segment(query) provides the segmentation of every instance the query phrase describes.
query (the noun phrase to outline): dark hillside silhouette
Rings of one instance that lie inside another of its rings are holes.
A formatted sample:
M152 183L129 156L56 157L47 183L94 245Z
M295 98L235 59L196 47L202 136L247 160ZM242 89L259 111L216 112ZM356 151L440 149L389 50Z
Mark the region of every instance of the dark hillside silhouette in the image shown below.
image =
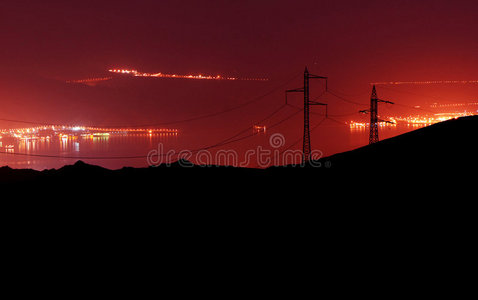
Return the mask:
M433 172L448 171L446 172L473 170L478 164L478 116L472 116L454 119L429 126L411 132L351 151L334 155L324 159L331 161L334 168L339 170L356 171L365 170L391 173L400 172L415 172L424 172L422 177L433 176Z

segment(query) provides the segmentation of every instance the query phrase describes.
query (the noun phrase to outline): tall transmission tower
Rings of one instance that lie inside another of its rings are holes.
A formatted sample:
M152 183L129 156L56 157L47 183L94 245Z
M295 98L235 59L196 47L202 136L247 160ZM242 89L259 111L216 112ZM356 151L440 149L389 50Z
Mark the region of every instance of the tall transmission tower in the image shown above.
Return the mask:
M374 84L372 91L370 105L370 124L369 144L371 144L375 143L379 141L378 124L378 99L375 85Z
M294 92L299 92L304 94L304 121L303 144L303 163L309 162L310 158L311 149L310 128L310 105L316 105L327 106L327 104L314 101L311 101L310 98L309 79L326 79L326 92L327 90L327 77L315 75L310 74L306 66L305 68L304 75L304 87L290 90L286 90L286 104L287 102L287 93Z
M384 120L380 120L378 117L378 104L379 102L391 104L395 104L394 103L390 101L384 100L378 98L376 89L375 85L373 85L370 103L370 109L368 110L363 110L359 112L366 113L370 113L370 122L369 126L370 131L369 138L369 144L373 144L379 141L379 136L378 127L380 122L391 123L393 123L392 122Z

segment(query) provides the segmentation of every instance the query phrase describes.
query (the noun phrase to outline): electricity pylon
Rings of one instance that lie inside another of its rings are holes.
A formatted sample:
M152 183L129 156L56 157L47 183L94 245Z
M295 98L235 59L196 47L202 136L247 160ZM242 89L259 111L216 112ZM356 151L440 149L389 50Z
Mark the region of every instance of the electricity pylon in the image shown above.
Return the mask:
M378 119L378 104L379 102L391 104L395 104L394 103L390 101L384 100L378 98L375 85L373 85L370 104L370 109L368 110L362 110L359 112L366 113L370 113L370 122L369 126L370 131L369 136L369 144L373 144L379 141L379 137L378 126L380 122L391 123L393 123L389 121L383 120Z
M296 89L288 90L287 89L286 94L292 92L300 92L304 94L304 121L303 144L303 163L309 162L310 158L311 149L310 128L310 105L316 105L327 106L327 104L314 101L310 101L309 79L326 79L326 91L327 89L327 77L309 74L307 67L306 66L304 73L304 86L300 88Z

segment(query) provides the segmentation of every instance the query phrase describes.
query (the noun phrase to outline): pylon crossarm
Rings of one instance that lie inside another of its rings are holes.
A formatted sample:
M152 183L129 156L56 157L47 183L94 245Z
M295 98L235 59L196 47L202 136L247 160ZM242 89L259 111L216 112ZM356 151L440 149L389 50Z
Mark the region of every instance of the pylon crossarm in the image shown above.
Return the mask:
M325 83L326 85L325 90L328 91L328 77L321 76L309 74L309 76L308 74L309 79L325 79Z
M386 103L391 104L395 104L395 103L390 101L379 99L377 99L377 102Z
M288 93L298 92L302 93L304 92L304 88L299 88L295 89L287 90L285 92L285 104L288 105L288 96L287 98Z
M377 122L382 123L394 124L396 123L387 120L383 120L379 119L381 120L377 120Z
M303 93L304 92L304 88L298 88L296 89L286 90L286 94L292 92L299 92Z
M312 101L309 101L309 104L312 105L321 105L326 106L329 104Z
M321 76L310 74L309 73L309 78L314 79L328 79L328 77Z

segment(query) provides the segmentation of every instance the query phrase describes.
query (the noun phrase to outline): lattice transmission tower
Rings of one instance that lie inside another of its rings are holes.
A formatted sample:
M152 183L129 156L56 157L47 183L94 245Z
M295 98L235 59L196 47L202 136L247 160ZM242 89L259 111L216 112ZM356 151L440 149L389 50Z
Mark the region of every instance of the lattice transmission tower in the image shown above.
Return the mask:
M370 118L369 131L370 129L369 138L369 144L373 144L379 141L379 122L392 123L385 120L380 120L378 117L378 104L379 102L391 104L395 104L391 101L383 100L378 98L376 88L374 84L373 86L371 95L370 106L370 110L363 110L359 112L366 113L370 113Z
M303 93L304 97L304 120L303 143L303 163L307 163L310 159L311 149L310 126L310 105L316 105L327 106L327 104L314 101L310 101L310 94L309 83L310 79L322 79L326 80L326 92L327 90L327 77L310 74L306 66L305 68L304 75L304 83L303 87L286 91L286 95L291 92L298 92Z

